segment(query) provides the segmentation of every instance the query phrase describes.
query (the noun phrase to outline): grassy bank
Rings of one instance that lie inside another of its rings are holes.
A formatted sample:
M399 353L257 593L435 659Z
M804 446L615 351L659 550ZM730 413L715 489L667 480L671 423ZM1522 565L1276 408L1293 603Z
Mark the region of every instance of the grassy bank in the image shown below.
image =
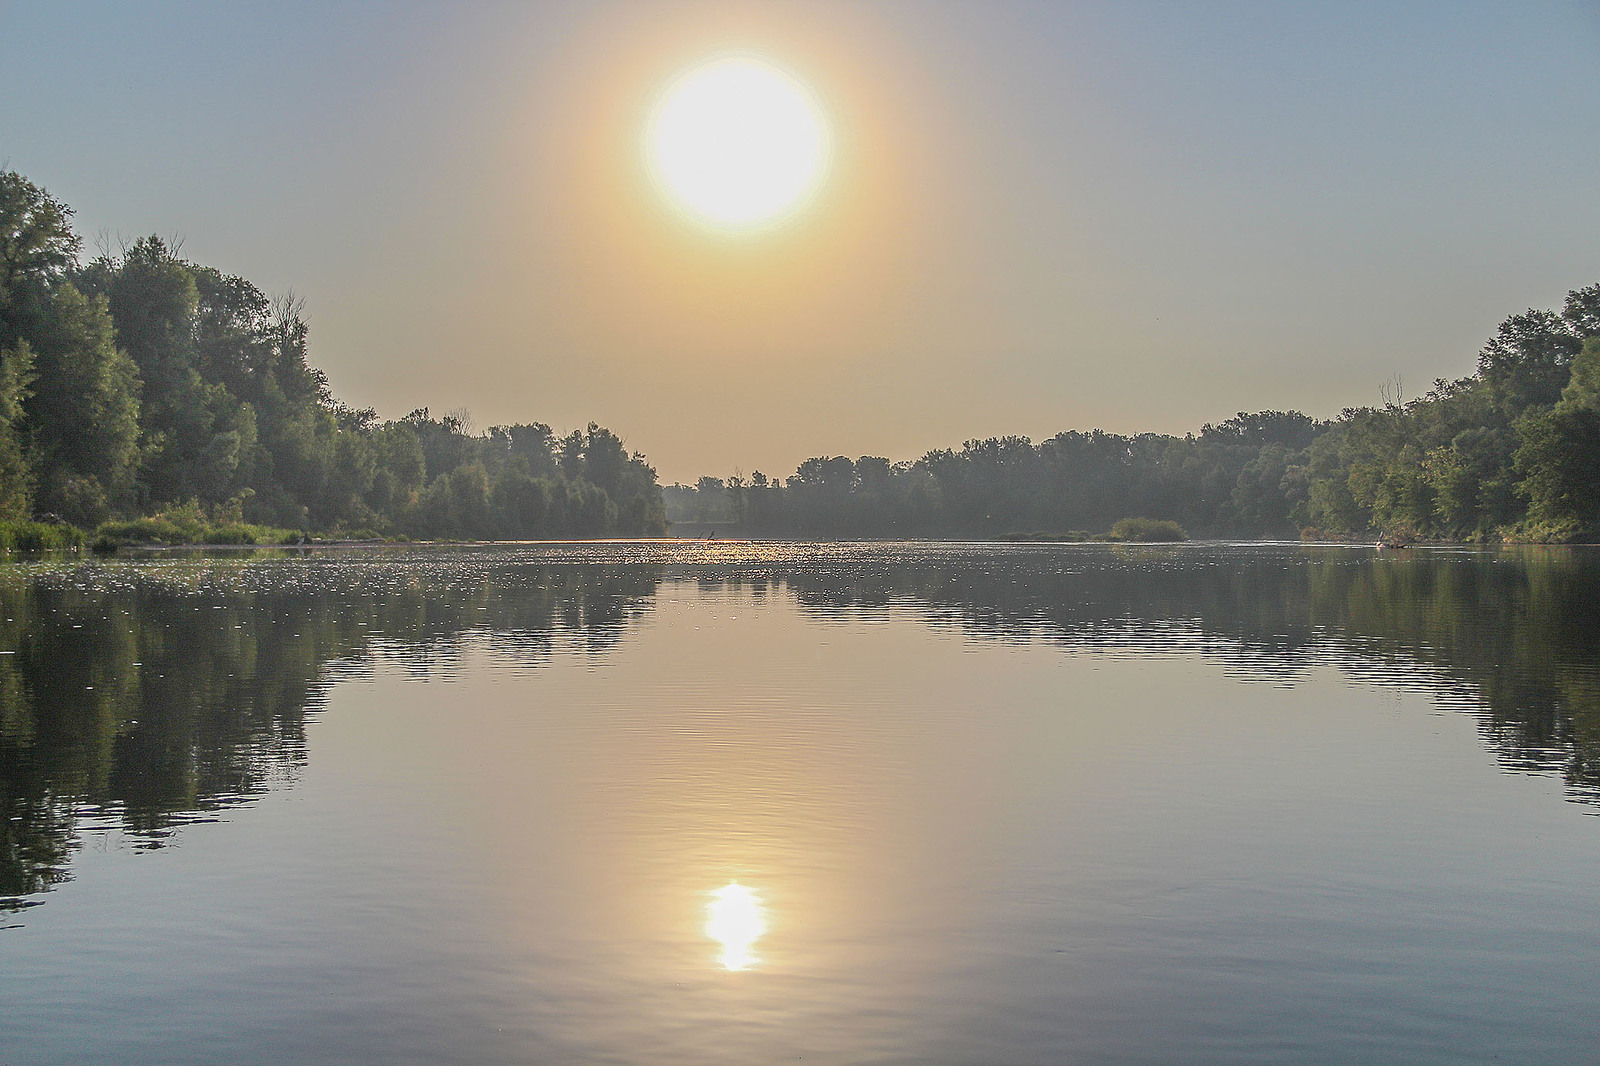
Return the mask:
M199 507L191 505L172 509L149 517L108 521L95 530L93 545L99 551L121 546L145 544L235 546L292 544L298 541L301 534L294 530L248 523L231 516L221 518L207 517Z
M88 540L83 530L69 525L27 521L0 521L0 552L24 552L70 550L82 548Z

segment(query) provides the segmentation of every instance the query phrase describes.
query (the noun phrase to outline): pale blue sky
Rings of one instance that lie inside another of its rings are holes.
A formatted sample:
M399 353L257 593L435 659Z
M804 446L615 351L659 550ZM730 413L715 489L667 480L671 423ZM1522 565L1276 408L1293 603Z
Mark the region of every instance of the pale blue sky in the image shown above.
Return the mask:
M0 158L75 206L82 233L182 233L188 256L308 298L315 358L345 400L395 417L415 406L469 407L478 422L606 423L652 457L668 480L742 468L784 473L810 454L906 457L976 436L1094 427L1182 432L1243 409L1296 407L1321 416L1378 399L1379 385L1398 373L1410 391L1470 371L1477 346L1508 312L1558 304L1566 290L1600 280L1600 3L1408 4L631 4L0 4ZM641 201L631 153L641 101L676 69L729 44L768 54L814 86L847 141L847 157L805 226L767 246L730 249L678 231Z

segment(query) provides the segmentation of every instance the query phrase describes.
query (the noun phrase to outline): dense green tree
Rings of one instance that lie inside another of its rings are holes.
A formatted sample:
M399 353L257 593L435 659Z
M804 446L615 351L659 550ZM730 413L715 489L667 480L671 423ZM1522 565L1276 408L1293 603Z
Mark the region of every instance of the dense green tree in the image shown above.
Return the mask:
M494 484L491 509L496 518L496 536L505 539L536 539L556 532L554 501L558 486L547 478L535 477L519 467L505 472Z
M71 209L13 170L0 169L0 349L13 349L47 314L48 295L55 285L66 279L77 264L81 241L71 230Z
M1516 469L1523 476L1519 486L1529 499L1528 520L1559 535L1588 536L1600 535L1600 338L1589 338L1572 364L1569 380L1558 403L1550 411L1531 413L1517 426L1522 442L1515 455Z
M141 502L152 507L186 499L221 500L241 485L240 464L247 457L245 442L237 424L239 403L221 382L208 381L201 373L197 341L200 300L195 271L156 236L138 240L118 260L103 256L79 276L87 290L106 299L115 326L117 343L132 357L142 383L143 464L140 474Z
M549 426L536 423L493 427L488 432L486 448L496 463L509 466L518 466L530 476L548 478L556 476L555 439Z
M1479 376L1488 387L1498 407L1511 418L1534 405L1553 405L1567 380L1569 363L1581 344L1562 316L1550 311L1530 310L1509 318L1500 325L1496 334L1485 346L1479 358Z
M31 515L34 483L32 468L26 453L24 403L29 398L35 377L33 353L27 341L21 340L12 348L0 351L0 519L10 520L25 519Z
M68 281L57 286L50 296L49 313L32 332L35 377L31 395L24 403L33 451L32 462L38 481L38 506L78 523L91 525L132 504L140 461L140 380L133 362L116 344L113 324L104 296L87 297Z
M610 431L594 424L560 439L540 423L504 426L476 435L464 410L433 418L424 407L393 423L334 399L324 374L311 365L304 303L291 293L271 300L248 280L184 259L162 239L150 236L81 266L69 208L14 172L0 170L0 517L23 517L36 507L88 525L110 515L175 509L321 530L364 529L419 536L522 537L664 532L666 521L654 470Z

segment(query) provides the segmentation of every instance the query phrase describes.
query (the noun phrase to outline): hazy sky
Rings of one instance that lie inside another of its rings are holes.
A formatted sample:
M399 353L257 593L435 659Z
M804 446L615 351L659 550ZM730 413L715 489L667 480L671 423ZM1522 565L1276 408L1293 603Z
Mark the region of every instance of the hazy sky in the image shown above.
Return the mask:
M811 454L914 456L973 437L1079 428L1184 432L1244 409L1295 407L1320 416L1379 400L1379 386L1398 373L1412 395L1440 376L1462 376L1499 319L1600 279L1600 3L1069 3L647 4L0 4L0 159L75 206L83 235L182 234L185 256L307 298L314 356L344 400L394 418L415 407L468 408L478 426L515 421L606 424L652 458L666 481L741 468L783 475ZM649 185L640 149L644 120L660 89L686 67L730 47L767 56L805 81L824 105L836 142L830 177L806 213L762 237L729 239L684 220Z

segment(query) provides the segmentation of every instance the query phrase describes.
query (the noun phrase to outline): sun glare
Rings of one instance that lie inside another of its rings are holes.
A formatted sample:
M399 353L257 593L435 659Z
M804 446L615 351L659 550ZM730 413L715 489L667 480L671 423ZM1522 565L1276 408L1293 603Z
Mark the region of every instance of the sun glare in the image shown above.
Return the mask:
M723 229L753 230L787 216L813 195L827 167L830 145L829 126L811 94L801 83L773 65L754 57L732 56L711 61L684 74L668 87L648 123L644 149L652 176L676 204L701 221Z
M756 961L750 949L766 930L765 913L757 895L747 887L735 882L711 893L706 930L708 936L722 945L720 960L723 966L730 971L745 970Z

